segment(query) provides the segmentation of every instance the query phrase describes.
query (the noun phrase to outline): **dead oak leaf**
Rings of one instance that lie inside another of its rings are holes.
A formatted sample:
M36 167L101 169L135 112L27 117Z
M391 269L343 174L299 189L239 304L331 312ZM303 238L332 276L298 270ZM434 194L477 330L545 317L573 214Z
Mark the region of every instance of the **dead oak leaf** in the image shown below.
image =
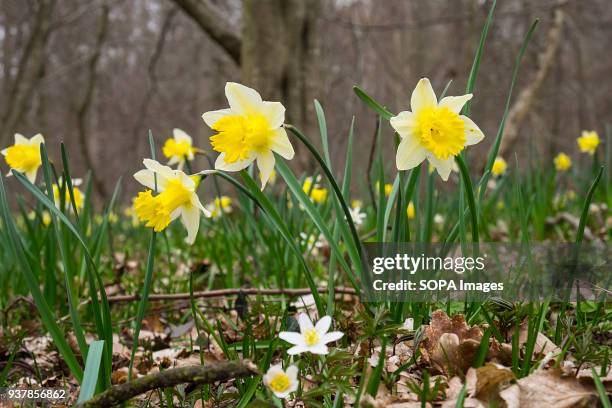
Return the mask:
M597 401L597 396L594 388L583 385L574 377L562 377L559 370L539 370L522 379L518 380L517 384L511 386L500 393L501 398L505 401L508 408L540 408L544 407L567 408L594 407Z

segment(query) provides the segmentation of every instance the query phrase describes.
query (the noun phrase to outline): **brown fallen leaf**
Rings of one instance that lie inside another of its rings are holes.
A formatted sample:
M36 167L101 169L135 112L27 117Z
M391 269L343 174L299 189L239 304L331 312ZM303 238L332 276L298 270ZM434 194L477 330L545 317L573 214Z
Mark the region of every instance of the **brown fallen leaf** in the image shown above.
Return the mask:
M564 408L575 408L595 406L598 399L594 388L583 385L574 377L562 377L559 370L539 370L528 376L519 380L516 384L506 389L500 393L501 398L505 401L508 408L541 408L545 407Z
M500 391L511 381L515 379L514 375L510 369L501 365L490 363L477 369L471 368L468 370L465 378L466 396L463 407L472 407L477 408L490 406L492 403L499 407L501 402ZM447 400L442 404L443 408L455 407L460 393L463 387L460 377L454 377L448 382Z

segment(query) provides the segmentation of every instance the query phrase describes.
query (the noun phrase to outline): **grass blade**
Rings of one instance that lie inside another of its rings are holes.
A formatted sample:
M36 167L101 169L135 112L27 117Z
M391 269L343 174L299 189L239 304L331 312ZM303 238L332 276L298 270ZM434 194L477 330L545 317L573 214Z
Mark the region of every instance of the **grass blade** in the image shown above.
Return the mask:
M84 402L92 398L95 393L96 385L98 380L104 345L104 340L98 340L91 343L87 356L84 375L77 402L77 404Z

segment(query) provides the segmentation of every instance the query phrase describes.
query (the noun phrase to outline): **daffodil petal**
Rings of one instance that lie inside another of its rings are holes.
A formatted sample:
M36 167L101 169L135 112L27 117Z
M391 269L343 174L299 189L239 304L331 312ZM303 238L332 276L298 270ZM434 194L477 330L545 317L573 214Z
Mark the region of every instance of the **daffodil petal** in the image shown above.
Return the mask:
M442 98L438 106L447 108L453 112L458 114L467 102L473 98L473 94L467 94L460 96L449 96Z
M328 332L330 327L331 327L332 320L330 316L323 316L315 325L315 329L320 335L324 334Z
M274 133L271 139L271 144L270 149L277 153L287 160L292 160L295 154L293 147L290 142L285 129L281 127L273 131Z
M321 344L325 344L336 341L343 337L345 333L339 332L330 332L321 337Z
M309 350L307 347L303 346L297 346L297 345L288 349L287 352L289 355L293 355L300 354Z
M226 84L225 91L226 97L232 110L236 113L242 115L261 111L263 101L260 95L256 90L234 82L229 82Z
M313 328L313 324L308 315L304 313L300 313L298 317L298 321L300 329L300 332L304 332Z
M178 128L174 128L173 131L173 135L174 139L178 142L188 142L191 146L192 142L192 139L187 133L182 130Z
M8 148L6 148L2 150L1 149L0 154L2 154L4 156L6 156L8 151Z
M285 117L285 107L279 102L272 102L264 101L262 107L263 105L262 114L266 117L271 128L275 128L279 127L284 123Z
M483 133L475 123L469 118L463 115L459 116L463 121L465 126L466 146L474 145L480 142L485 137Z
M149 159L144 159L143 163L146 168L152 171L157 174L158 189L163 190L167 179L171 179L175 177L175 171L171 168L167 166L163 165L155 160Z
M233 163L226 163L224 159L226 153L221 153L217 158L215 164L215 169L219 170L228 171L232 172L239 171L246 168L255 160L256 156L252 155L249 159L244 160L240 160Z
M200 221L200 209L195 206L191 205L183 208L181 216L181 221L187 230L188 234L185 241L189 244L193 244L196 238L199 227Z
M450 157L446 160L441 160L430 154L427 158L430 162L436 169L438 173L443 180L443 181L447 181L450 175L451 171L453 167L454 157Z
M305 346L304 340L302 335L300 333L294 332L280 332L279 334L279 338L286 341L291 344L296 345Z
M261 188L263 190L269 179L271 175L274 168L275 162L274 154L270 151L262 153L257 156L257 165L259 169L260 174Z
M135 173L133 177L141 184L146 187L152 190L156 189L155 181L155 177L153 172L147 169L143 169Z
M35 184L37 173L37 169L25 173L27 179L33 184Z
M39 145L44 143L44 138L42 134L39 133L37 134L31 138L29 142L34 145L39 146Z
M15 145L22 144L29 144L29 140L24 136L22 134L16 133L14 136Z
M415 116L412 112L408 111L403 111L390 119L390 123L394 130L403 138L408 135L412 135L414 131L416 124Z
M231 115L233 110L229 109L222 109L220 110L210 111L203 114L202 118L206 124L207 125L212 128L216 122L224 116Z
M426 158L427 152L419 143L415 141L411 135L403 138L398 147L396 157L396 165L399 170L409 170L419 165Z
M172 156L169 161L168 159L167 165L169 166L171 166L173 165L180 162L181 161L177 156Z
M432 108L437 106L437 101L435 93L431 85L430 81L426 78L421 78L417 84L411 96L411 111L415 113L424 108Z

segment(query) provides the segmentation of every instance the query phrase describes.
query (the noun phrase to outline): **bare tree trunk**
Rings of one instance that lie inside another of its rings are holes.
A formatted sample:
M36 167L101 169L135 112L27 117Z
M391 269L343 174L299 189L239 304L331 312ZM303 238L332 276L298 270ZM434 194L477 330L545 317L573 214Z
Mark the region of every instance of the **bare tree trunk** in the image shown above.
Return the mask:
M100 25L98 31L94 52L89 62L88 71L88 80L84 96L77 108L78 141L81 155L85 163L85 167L92 170L93 184L100 195L106 200L108 193L102 179L95 169L91 152L88 145L87 122L87 116L93 100L97 79L96 71L98 62L101 55L102 47L107 37L110 7L105 3L101 11Z
M539 66L535 77L526 88L521 91L509 112L505 132L499 152L499 156L505 156L508 152L512 150L519 137L519 131L522 125L533 105L539 90L547 77L554 62L556 54L560 44L564 18L564 13L560 8L555 10L554 20L548 32L546 46L545 50L539 55Z
M300 128L314 140L318 140L314 135L314 115L312 103L316 87L318 74L317 63L320 52L317 31L317 19L321 9L321 0L243 0L243 16L241 65L243 82L259 91L265 99L282 101L287 106L287 121ZM296 158L301 169L309 167L310 158L295 145L297 153Z
M45 62L45 48L50 32L50 22L56 0L39 0L39 6L34 25L30 36L19 62L17 73L12 85L9 89L5 111L1 116L0 125L0 145L4 145L8 139L16 130L16 128L27 109L30 102L36 85L41 76Z

